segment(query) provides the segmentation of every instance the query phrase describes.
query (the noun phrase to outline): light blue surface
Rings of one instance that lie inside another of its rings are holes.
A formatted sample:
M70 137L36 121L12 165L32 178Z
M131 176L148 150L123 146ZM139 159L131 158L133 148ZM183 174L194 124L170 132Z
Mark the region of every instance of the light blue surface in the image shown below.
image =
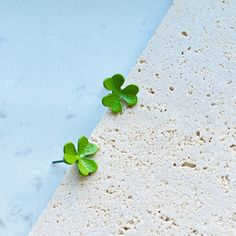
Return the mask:
M74 142L82 135L89 135L94 128L106 109L101 106L101 98L104 93L102 82L104 78L118 72L126 75L134 64L162 18L170 6L171 0L135 0L131 1L119 0L112 1L50 0L26 0L22 1L0 1L0 146L0 158L1 162L0 173L0 234L5 236L12 235L16 236L26 235L45 206L63 177L67 167L61 164L52 167L51 160L62 159L62 150L64 143L70 140Z

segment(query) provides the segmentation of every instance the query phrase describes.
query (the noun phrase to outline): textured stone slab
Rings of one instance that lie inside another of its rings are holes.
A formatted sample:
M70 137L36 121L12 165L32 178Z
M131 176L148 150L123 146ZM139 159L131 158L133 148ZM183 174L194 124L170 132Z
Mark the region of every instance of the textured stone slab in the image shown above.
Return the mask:
M235 43L236 33L236 1L188 0L177 0L152 38L142 56L129 75L129 83L134 81L140 85L139 104L134 108L125 110L122 114L114 116L108 112L92 134L92 140L99 145L100 151L96 158L100 168L97 173L88 178L78 177L74 168L69 172L30 234L31 236L46 235L121 235L236 235L236 87L236 47Z

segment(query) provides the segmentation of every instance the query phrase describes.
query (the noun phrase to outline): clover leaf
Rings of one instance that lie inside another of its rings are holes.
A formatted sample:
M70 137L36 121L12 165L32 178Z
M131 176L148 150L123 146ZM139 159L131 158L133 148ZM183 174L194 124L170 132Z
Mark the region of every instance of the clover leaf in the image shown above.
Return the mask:
M76 164L79 172L81 175L86 176L92 173L96 172L97 168L98 168L97 164L93 159L92 161L89 157L95 154L98 150L97 146L94 144L90 143L86 137L82 136L79 140L77 150L76 149L73 143L70 142L64 145L64 156L63 160L66 164L73 165L71 164Z
M123 89L120 87L124 84L125 80L122 74L116 74L109 78L105 79L103 83L104 87L108 90L112 91L112 93L107 95L108 96L103 97L102 102L103 105L110 108L112 112L117 113L122 111L122 101L123 101L130 107L131 107L137 104L138 99L136 95L139 91L139 90L138 86L133 84L129 85Z

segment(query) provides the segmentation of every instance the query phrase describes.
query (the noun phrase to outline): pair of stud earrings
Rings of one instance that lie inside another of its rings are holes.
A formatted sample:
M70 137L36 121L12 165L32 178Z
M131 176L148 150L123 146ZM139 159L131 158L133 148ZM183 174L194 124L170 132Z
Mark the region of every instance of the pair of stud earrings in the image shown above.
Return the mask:
M64 145L64 155L63 160L53 161L52 163L54 164L63 162L70 165L76 164L79 173L83 176L87 176L97 171L98 167L97 163L90 158L99 150L96 144L90 143L87 137L83 136L78 140L77 150L73 143L69 142ZM104 80L103 84L105 88L112 92L102 98L102 104L110 109L114 113L118 113L122 111L123 103L126 103L129 108L137 104L138 101L137 94L139 90L138 86L134 84L129 85L123 89L121 88L125 81L124 76L120 74L116 74L111 77Z

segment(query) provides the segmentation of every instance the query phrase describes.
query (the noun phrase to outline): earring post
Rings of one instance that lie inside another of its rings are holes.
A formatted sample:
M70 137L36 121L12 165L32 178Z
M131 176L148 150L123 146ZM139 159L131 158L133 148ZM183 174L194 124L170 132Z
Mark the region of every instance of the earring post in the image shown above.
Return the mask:
M51 164L55 164L64 162L64 160L56 160L51 162L53 163Z

